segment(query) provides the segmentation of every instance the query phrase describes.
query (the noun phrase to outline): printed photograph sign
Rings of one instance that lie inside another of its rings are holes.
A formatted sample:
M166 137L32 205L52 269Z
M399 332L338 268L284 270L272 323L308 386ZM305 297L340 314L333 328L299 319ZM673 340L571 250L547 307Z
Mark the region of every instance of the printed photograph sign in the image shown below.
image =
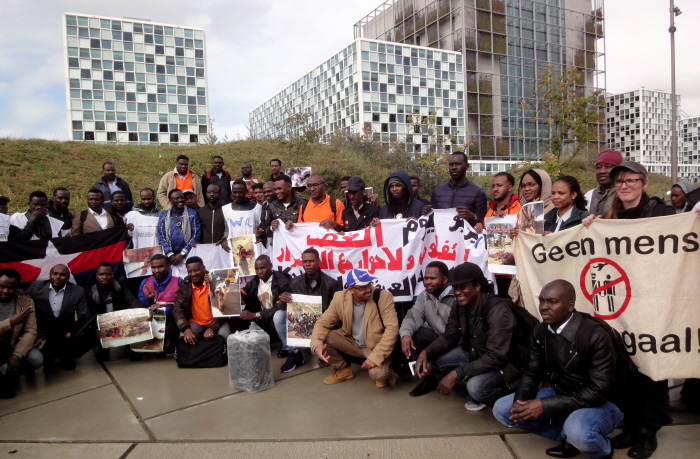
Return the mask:
M489 269L492 273L513 274L517 273L515 264L514 249L514 242L511 236L511 230L515 229L517 216L513 215L507 215L501 218L497 217L490 217L485 219L486 227L486 241L487 245Z
M153 317L150 322L153 338L149 340L131 344L130 348L136 352L162 352L164 349L164 345L166 321L166 312L165 308L159 308L153 311Z
M127 278L131 278L142 277L151 275L150 261L151 257L157 254L163 254L162 246L155 246L153 247L148 247L125 250L123 253L123 258L124 266Z
M210 298L212 309L213 317L222 317L239 316L242 310L239 280L237 269L219 269L208 272L211 278L210 291Z
M257 255L255 251L255 235L248 235L231 238L230 243L231 255L234 266L238 268L240 276L250 276L255 274L254 265Z
M153 335L149 318L150 314L147 308L135 308L133 309L128 309L97 315L97 320L98 330L102 331L102 336L100 340L103 348L108 348L122 346L152 339Z
M543 234L544 230L544 203L541 201L534 202L525 204L517 214L517 226L520 232L535 234Z
M292 179L292 187L301 187L306 186L307 181L310 176L312 172L312 167L292 167L286 169L285 173Z
M292 294L293 301L287 304L287 332L288 330L287 342L289 346L302 347L310 347L310 339L315 323L322 314L322 296Z

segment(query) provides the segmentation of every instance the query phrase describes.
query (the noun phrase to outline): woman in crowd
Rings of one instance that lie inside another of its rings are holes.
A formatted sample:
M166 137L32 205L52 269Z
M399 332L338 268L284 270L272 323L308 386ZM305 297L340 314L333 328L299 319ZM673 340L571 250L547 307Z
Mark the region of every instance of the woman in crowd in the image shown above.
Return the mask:
M663 426L671 422L669 405L668 380L654 381L640 372L635 374L637 380L629 387L638 403L623 408L625 415L625 425L622 432L611 440L614 449L631 448L628 454L630 457L649 458L657 446L656 432ZM643 165L627 161L612 169L610 174L616 190L616 195L608 212L603 218L608 219L635 219L673 215L675 210L658 197L649 197L644 191L648 185L647 170ZM582 223L587 229L599 217L592 214L585 218Z
M671 186L670 195L671 202L675 213L681 213L690 211L693 207L686 199L686 194L689 193L695 189L695 185L691 182L687 180L684 180Z
M549 212L553 207L551 199L552 182L550 177L547 172L541 169L529 169L521 177L518 194L520 195L522 205L533 202L540 201L544 202L544 213Z
M587 202L581 190L580 185L576 178L569 176L563 176L553 183L551 199L554 208L544 215L544 235L570 228L581 224L584 218L591 214L586 209Z

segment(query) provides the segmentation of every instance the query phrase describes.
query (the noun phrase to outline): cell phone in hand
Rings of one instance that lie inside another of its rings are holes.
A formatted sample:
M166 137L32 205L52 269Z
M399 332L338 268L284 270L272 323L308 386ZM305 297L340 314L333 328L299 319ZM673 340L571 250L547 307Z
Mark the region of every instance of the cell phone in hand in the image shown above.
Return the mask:
M414 362L409 362L408 364L412 375L415 375L415 369L416 361L412 361Z

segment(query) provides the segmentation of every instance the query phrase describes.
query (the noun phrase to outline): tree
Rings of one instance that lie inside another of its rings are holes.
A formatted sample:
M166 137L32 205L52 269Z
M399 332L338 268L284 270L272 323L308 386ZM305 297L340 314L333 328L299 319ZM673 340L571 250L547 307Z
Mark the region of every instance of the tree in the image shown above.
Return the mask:
M219 141L218 136L214 133L213 124L215 120L210 117L209 119L207 133L205 137L204 142L206 144L212 145L218 143Z
M594 90L588 94L581 85L584 77L582 72L573 67L568 67L562 72L557 71L551 66L547 66L536 89L534 106L535 116L533 120L536 124L543 120L548 124L550 138L549 143L549 152L561 160L563 155L573 158L582 152L588 152L590 147L597 152L600 144L604 142L604 134L599 126L605 122L604 112L605 102L602 90ZM533 108L527 101L521 103L526 109Z
M310 119L313 116L309 113L297 113L287 110L284 115L284 121L278 126L278 130L282 132L282 138L286 139L290 148L289 160L293 161L296 154L297 159L300 152L303 152L309 144L318 143L322 133L320 129L314 127Z

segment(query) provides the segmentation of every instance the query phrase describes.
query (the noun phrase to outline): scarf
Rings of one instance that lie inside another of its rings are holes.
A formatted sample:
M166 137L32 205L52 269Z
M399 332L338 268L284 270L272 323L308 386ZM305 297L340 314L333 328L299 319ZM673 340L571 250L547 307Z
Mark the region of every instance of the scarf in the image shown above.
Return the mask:
M183 217L180 229L183 235L186 244L190 240L191 236L191 229L190 227L189 214L186 206L183 212ZM165 222L165 238L168 246L172 247L171 238L171 220L177 220L177 218L174 214L174 209L171 208L169 212L168 217Z

